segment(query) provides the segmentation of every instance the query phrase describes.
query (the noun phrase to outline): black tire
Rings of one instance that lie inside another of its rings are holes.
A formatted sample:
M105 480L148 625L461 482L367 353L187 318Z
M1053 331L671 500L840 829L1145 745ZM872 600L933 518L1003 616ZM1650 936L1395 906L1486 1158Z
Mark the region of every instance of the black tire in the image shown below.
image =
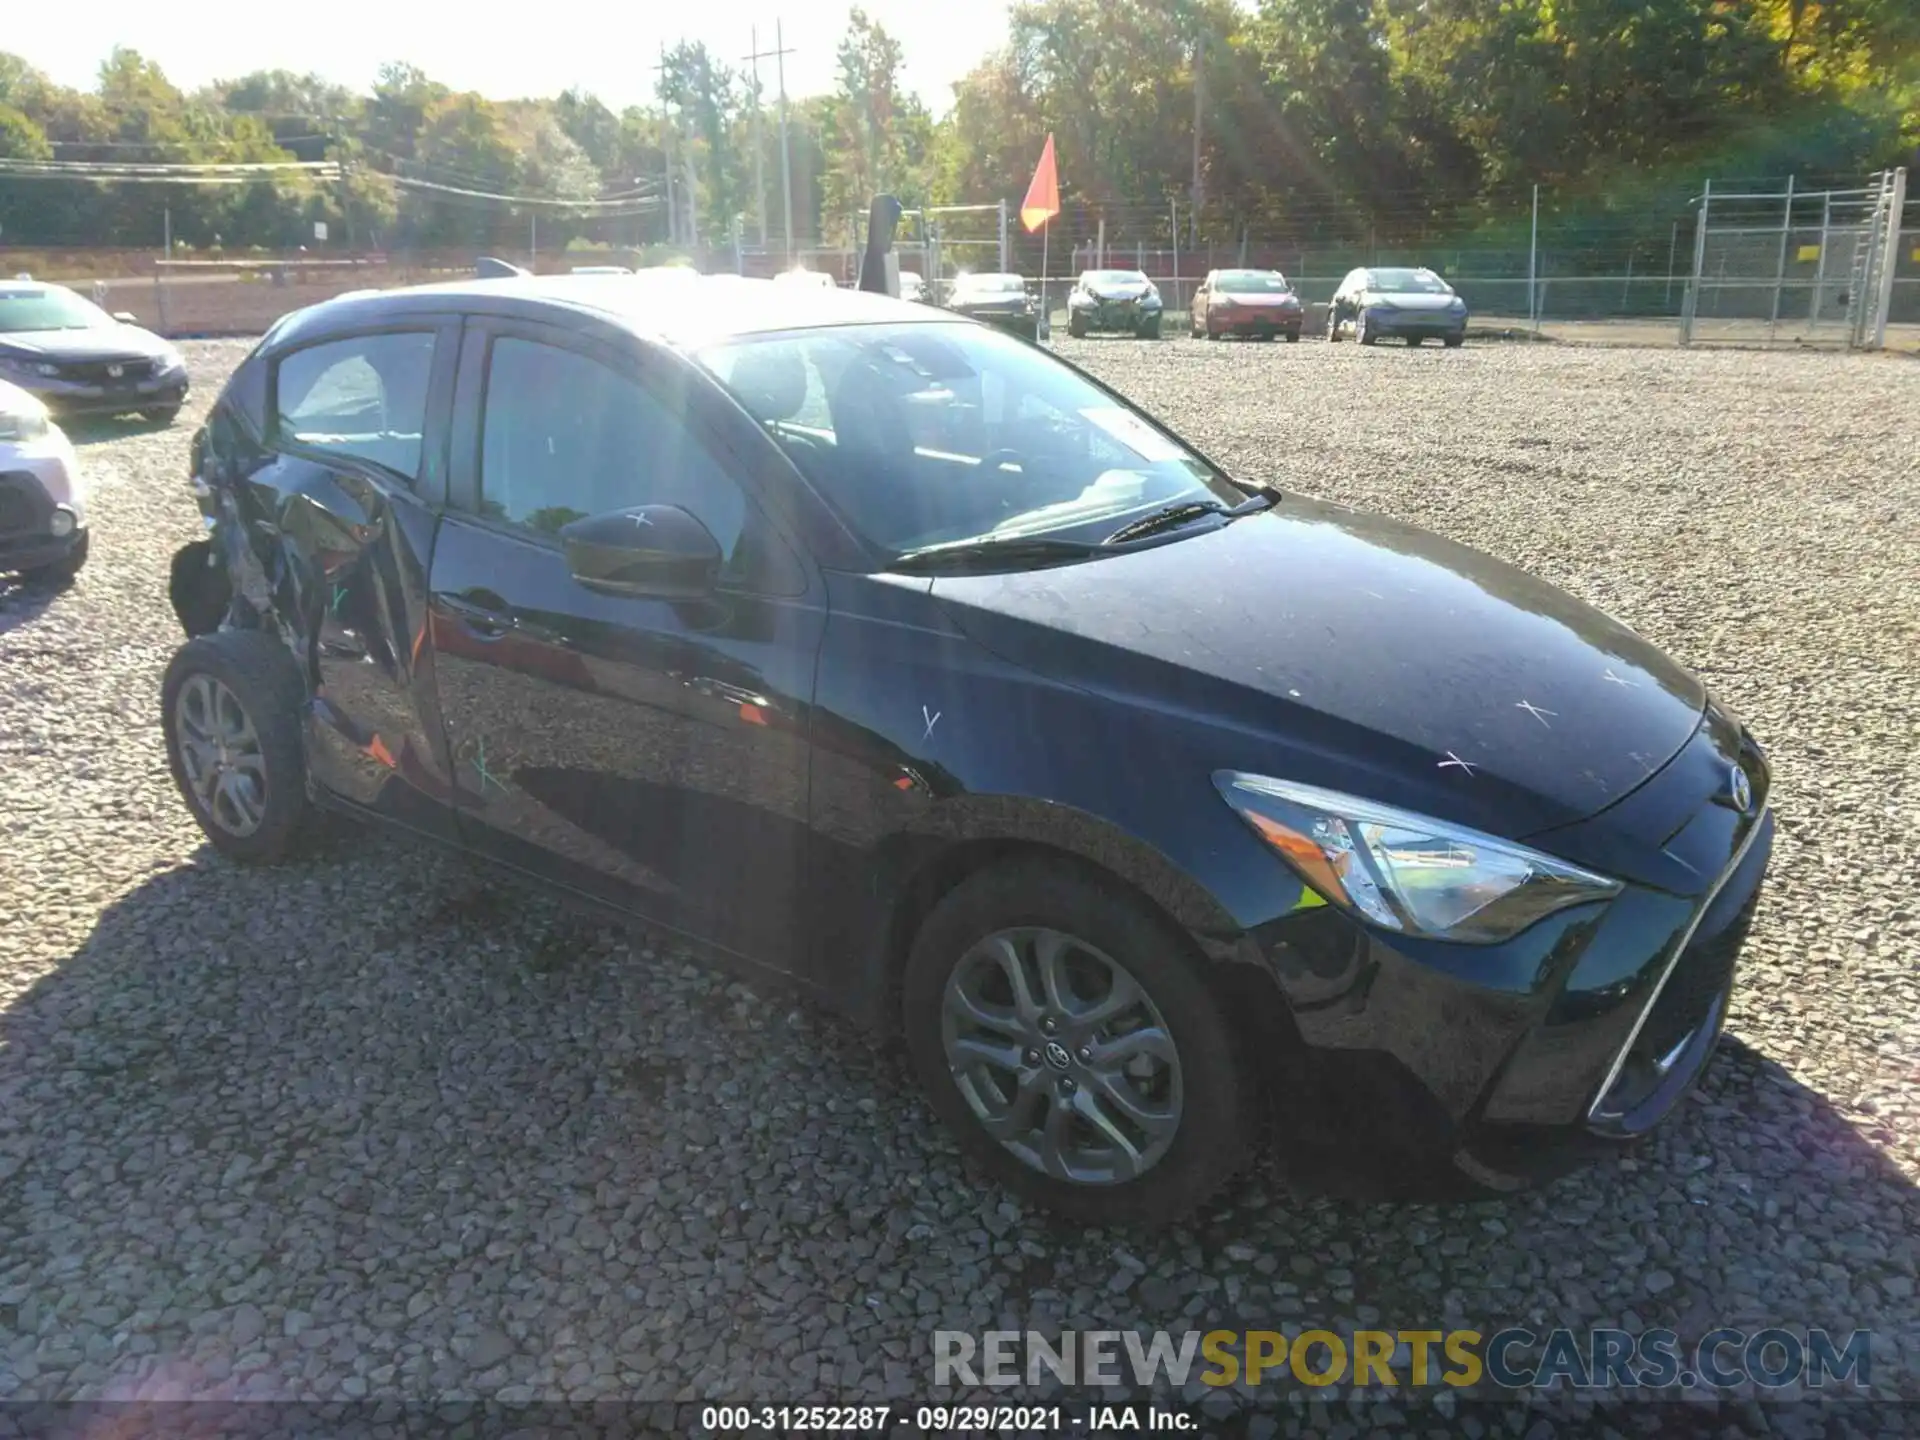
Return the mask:
M64 589L71 585L87 561L89 551L90 531L83 531L67 554L57 561L24 569L21 573L22 579L30 584L56 589Z
M1420 335L1407 335L1406 342L1409 348L1417 348L1423 344L1425 337Z
M1030 859L1005 862L960 883L928 915L913 943L903 976L902 999L905 1035L914 1066L933 1106L970 1159L1009 1190L1074 1220L1093 1225L1169 1223L1207 1201L1247 1158L1248 1107L1231 1032L1184 938L1121 887L1103 882L1067 863ZM1002 1146L978 1119L950 1070L943 1035L943 1006L949 983L973 945L999 930L1040 926L1061 931L1101 951L1142 989L1171 1035L1178 1060L1182 1098L1177 1126L1160 1157L1133 1179L1115 1182L1077 1182L1048 1175Z
M1072 338L1084 338L1088 332L1085 322L1079 316L1069 315L1069 333Z
M1365 346L1372 346L1377 344L1378 336L1367 327L1365 311L1356 314L1354 321L1354 331L1356 343Z
M1298 328L1285 331L1285 337L1286 343L1292 344L1300 342L1300 332Z
M181 406L176 405L145 409L140 412L142 419L150 424L161 427L170 426L178 416Z
M1340 342L1339 323L1339 318L1337 310L1330 306L1328 311L1327 338L1328 343L1336 343Z
M1157 317L1139 326L1136 332L1137 338L1145 340L1159 340L1161 332L1161 320Z
M216 850L243 863L273 863L293 853L311 830L315 809L308 795L300 723L307 692L295 661L280 642L262 631L228 630L191 639L176 652L166 671L162 690L163 730L170 770L187 806ZM236 700L253 730L264 775L264 802L257 827L239 834L201 798L189 778L181 740L181 694L197 676L217 682Z
M1450 336L1444 337L1444 343L1447 348L1460 348L1464 341L1464 335L1458 336Z

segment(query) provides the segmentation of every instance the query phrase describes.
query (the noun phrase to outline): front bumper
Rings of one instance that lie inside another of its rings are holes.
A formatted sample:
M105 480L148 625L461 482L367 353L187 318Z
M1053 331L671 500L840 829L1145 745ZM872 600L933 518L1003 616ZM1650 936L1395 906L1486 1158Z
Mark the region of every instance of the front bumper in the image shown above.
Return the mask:
M184 403L190 388L188 374L184 368L153 375L122 380L83 381L56 377L8 375L14 384L38 397L54 415L63 417L115 415L150 409L178 407Z
M1746 759L1756 797L1751 811L1740 816L1688 789L1708 769L1724 777L1730 746L1726 722L1709 718L1686 750L1641 789L1667 792L1658 808L1645 796L1634 812L1688 810L1671 831L1663 820L1648 845L1666 856L1685 855L1701 882L1684 895L1632 880L1612 902L1561 912L1500 946L1464 946L1385 935L1325 906L1273 921L1254 932L1253 954L1275 983L1282 1010L1261 1015L1240 996L1234 1004L1267 1034L1268 1084L1284 1097L1303 1139L1403 1177L1443 1172L1485 1188L1512 1189L1546 1178L1648 1132L1678 1105L1712 1057L1725 1020L1736 966L1760 893L1774 834L1763 759ZM1297 1031L1299 1046L1275 1047L1269 1039L1275 1023Z
M1400 337L1444 338L1464 336L1468 318L1465 312L1409 310L1376 307L1366 310L1367 327L1376 334Z
M1246 335L1267 336L1284 333L1299 334L1302 328L1302 313L1299 308L1248 308L1232 310L1209 307L1205 323L1209 332L1218 335Z
M68 439L55 427L45 435L27 442L0 442L0 569L24 569L57 562L67 557L88 532L86 496L78 459ZM63 510L72 517L72 529L63 536L53 534L54 517Z
M1160 318L1164 307L1158 303L1145 303L1139 300L1123 299L1100 301L1092 304L1070 305L1070 317L1090 330L1135 330Z
M970 319L1031 338L1037 331L1038 317L1036 312L1025 310L969 310L963 309L956 312Z

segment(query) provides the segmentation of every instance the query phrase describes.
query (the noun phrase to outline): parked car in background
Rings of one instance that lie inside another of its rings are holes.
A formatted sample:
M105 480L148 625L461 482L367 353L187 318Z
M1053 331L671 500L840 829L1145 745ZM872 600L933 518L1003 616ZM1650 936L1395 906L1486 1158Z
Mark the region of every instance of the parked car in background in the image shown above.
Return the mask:
M18 279L0 282L0 378L38 396L55 417L136 413L156 424L171 423L186 399L190 384L184 360L172 344L140 326L129 312L111 314L65 286Z
M1699 679L1609 617L1498 560L1407 524L1234 479L1138 408L1042 348L923 305L735 278L651 289L583 277L503 277L321 303L284 319L234 372L191 453L206 535L177 552L172 598L188 638L166 667L159 714L181 798L217 850L242 862L287 855L319 804L448 844L756 974L776 973L896 1036L967 1155L1022 1194L1086 1224L1167 1220L1192 1210L1250 1158L1272 1112L1337 1115L1393 1171L1503 1191L1642 1135L1682 1103L1717 1044L1772 837L1766 755Z
M1462 345L1468 318L1467 305L1439 275L1425 268L1378 267L1355 269L1344 278L1328 308L1327 339L1337 341L1347 332L1360 344L1371 345L1383 336L1399 337L1415 347L1430 338L1440 339L1450 348Z
M67 584L88 559L88 536L83 475L75 451L40 399L22 388L0 379L0 571L12 571L31 582Z
M1301 300L1279 271L1267 269L1223 269L1210 272L1195 293L1191 309L1191 334L1213 340L1236 334L1269 341L1281 333L1290 344L1299 340L1302 323Z
M910 303L928 303L929 295L927 284L920 274L909 271L902 271L899 275L899 298Z
M1158 339L1164 304L1155 284L1139 270L1089 270L1082 273L1068 297L1069 333L1077 338L1098 331L1131 333L1142 339Z
M1038 302L1021 275L1009 273L976 273L956 276L946 306L957 313L1033 339L1037 333L1039 314Z

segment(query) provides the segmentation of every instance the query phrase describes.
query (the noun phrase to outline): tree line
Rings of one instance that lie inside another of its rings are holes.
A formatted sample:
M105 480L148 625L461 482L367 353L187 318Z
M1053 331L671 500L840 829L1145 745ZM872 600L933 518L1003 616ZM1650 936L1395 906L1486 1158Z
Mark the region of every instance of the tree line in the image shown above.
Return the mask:
M900 43L858 8L838 44L832 92L789 102L787 128L795 233L803 241L844 242L871 194L890 190L911 207L1020 199L1047 133L1057 136L1064 201L1076 217L1113 215L1118 236L1169 209L1191 233L1351 237L1374 229L1446 233L1513 220L1536 184L1604 209L1704 176L1851 176L1912 159L1920 145L1920 7L1911 0L1262 0L1254 11L1228 0L1030 0L1012 7L1005 42L961 81L939 116L903 85ZM319 220L332 247L481 247L530 238L655 246L781 240L784 225L778 121L769 88L692 41L663 55L653 105L615 109L576 89L554 98L498 99L451 89L409 63L386 64L367 94L309 75L267 70L186 93L135 50L113 50L90 91L57 85L21 57L0 52L0 245L158 245L164 227L189 247L310 246ZM290 174L220 187L24 177L4 161L159 163L338 161L339 179ZM678 225L670 232L664 194L670 172Z

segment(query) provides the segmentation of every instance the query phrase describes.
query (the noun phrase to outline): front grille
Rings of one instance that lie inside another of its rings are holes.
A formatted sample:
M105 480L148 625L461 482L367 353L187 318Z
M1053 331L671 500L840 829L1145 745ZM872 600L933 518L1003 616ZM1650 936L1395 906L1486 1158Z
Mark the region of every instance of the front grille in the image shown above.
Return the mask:
M116 359L112 360L56 361L60 378L81 383L100 385L136 382L152 378L153 362L148 359Z
M8 539L44 533L52 508L45 492L35 477L23 472L0 474L0 538Z

